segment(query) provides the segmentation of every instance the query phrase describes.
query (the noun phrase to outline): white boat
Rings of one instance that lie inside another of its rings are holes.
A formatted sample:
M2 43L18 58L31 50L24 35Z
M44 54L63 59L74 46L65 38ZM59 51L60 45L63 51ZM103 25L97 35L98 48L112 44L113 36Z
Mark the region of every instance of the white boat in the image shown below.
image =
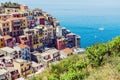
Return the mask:
M98 28L98 30L103 31L104 29L105 28L102 27Z

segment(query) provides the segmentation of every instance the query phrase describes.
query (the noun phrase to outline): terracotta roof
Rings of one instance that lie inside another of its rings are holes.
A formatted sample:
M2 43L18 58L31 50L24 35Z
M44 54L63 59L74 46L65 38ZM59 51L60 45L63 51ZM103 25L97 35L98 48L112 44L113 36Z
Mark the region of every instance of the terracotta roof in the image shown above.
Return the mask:
M23 44L19 44L18 47L23 48L21 49L28 47L28 46Z
M73 53L73 50L69 48L65 48L63 51L67 54L69 54Z
M2 37L6 40L12 38L11 36L7 35Z

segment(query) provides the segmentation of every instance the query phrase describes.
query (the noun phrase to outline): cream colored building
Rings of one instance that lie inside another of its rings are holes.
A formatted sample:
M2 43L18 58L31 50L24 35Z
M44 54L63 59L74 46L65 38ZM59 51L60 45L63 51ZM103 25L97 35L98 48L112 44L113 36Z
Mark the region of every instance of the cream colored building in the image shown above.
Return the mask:
M34 72L32 67L30 66L32 66L32 62L27 61L22 59L17 59L12 63L14 64L14 68L17 69L20 74L21 77L27 77L27 75L32 74Z

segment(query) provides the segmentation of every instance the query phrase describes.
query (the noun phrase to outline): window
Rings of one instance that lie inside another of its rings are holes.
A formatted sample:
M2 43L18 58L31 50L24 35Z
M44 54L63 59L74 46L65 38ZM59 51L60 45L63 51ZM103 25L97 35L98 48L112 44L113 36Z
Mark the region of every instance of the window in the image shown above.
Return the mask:
M0 41L3 41L3 39L0 39Z
M10 12L10 10L7 11Z
M0 45L3 46L3 44Z
M23 64L20 65L23 66Z
M8 26L9 26L8 22L7 25Z
M42 41L44 40L40 39L40 43L42 43Z
M2 25L5 26L5 24Z

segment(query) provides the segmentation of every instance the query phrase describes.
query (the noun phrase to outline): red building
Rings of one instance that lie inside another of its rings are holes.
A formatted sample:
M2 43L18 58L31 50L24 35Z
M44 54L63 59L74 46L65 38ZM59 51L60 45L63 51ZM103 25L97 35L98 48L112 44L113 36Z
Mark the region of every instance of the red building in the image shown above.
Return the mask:
M38 19L39 24L41 25L45 25L45 17L43 16L39 16Z
M66 47L66 42L65 38L61 38L57 39L57 49L60 50L67 48Z

